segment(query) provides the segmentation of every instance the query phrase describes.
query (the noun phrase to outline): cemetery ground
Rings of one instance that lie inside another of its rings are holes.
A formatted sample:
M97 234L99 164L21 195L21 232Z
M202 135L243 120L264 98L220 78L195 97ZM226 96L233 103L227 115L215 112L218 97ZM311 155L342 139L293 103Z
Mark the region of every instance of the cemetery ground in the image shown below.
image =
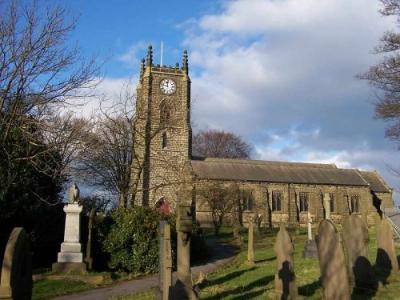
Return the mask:
M209 300L226 299L268 299L268 295L274 290L274 275L276 267L276 257L273 249L276 237L277 230L270 232L263 232L255 233L255 267L249 267L247 263L247 246L243 247L232 261L214 272L207 275L205 280L200 285L200 298ZM307 235L306 229L301 229L297 232L289 231L294 243L295 250L294 257L294 266L300 298L309 299L322 299L322 288L319 280L320 274L318 259L304 259L302 254ZM351 296L352 299L398 299L400 294L400 273L389 275L389 274L374 267L373 270L378 283L378 290L354 290ZM156 289L152 289L127 296L117 298L113 300L133 300L156 299ZM375 227L369 227L369 234L370 238L369 245L369 259L374 266L377 251ZM232 242L232 233L226 227L218 239L222 242ZM400 248L396 247L396 251L399 259L400 255ZM196 284L197 278L193 278Z

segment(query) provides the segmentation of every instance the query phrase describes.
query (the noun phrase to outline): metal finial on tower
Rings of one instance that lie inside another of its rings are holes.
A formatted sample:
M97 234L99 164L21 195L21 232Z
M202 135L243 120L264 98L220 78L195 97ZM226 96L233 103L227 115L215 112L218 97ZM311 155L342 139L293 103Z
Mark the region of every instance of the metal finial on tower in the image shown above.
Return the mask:
M150 45L149 44L148 48L146 60L146 66L152 66L153 58L152 46Z
M146 59L142 58L140 68L140 78L143 74L145 69L145 60Z
M186 48L183 53L182 64L182 70L184 70L187 75L188 73L188 56Z
M163 64L163 50L164 46L163 48L164 44L163 46L163 41L161 41L160 54L160 66L164 65Z

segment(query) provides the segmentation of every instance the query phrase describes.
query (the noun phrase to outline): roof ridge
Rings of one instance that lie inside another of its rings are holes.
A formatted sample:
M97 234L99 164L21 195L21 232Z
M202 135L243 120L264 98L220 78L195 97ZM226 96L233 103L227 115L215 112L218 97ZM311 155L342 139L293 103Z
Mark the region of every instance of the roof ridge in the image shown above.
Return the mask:
M357 173L365 183L369 186L371 186L371 184L363 177L361 171L362 173L362 171L356 168L357 169L355 169Z
M203 158L197 157L193 159L191 159L196 161L211 162L222 162L220 163L227 162L232 162L242 164L255 164L253 165L262 164L277 164L305 166L324 167L331 167L336 169L340 169L333 163L322 163L302 162L284 161L262 160L247 159L239 158L221 158L207 157Z
M374 170L370 172L373 172L376 176L377 174L378 179L388 190L393 191L393 188L390 187L379 173L375 170Z

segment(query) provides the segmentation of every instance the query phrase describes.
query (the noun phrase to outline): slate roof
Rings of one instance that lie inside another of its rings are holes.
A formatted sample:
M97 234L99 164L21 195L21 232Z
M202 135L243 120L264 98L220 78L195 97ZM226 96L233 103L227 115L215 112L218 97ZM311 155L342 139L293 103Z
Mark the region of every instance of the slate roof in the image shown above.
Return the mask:
M333 164L296 163L290 162L268 161L247 160L233 159L207 158L201 159L193 159L191 162L195 175L200 179L252 181L260 182L283 183L320 184L363 186L368 186L368 182L363 178L358 170L354 169L342 169Z
M383 180L376 171L361 171L360 172L362 176L370 185L371 190L375 192L390 192L390 188L389 187Z

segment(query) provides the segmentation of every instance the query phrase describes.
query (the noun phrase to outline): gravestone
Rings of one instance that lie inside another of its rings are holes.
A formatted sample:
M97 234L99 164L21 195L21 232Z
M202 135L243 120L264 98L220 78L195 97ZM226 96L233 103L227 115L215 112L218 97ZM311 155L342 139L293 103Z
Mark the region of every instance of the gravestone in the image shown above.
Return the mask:
M253 266L255 265L254 260L254 227L253 220L249 220L248 225L248 255L247 259L248 265L252 267Z
M318 258L318 252L315 240L313 239L312 232L312 220L310 212L308 210L308 238L305 245L303 252L303 257L306 258Z
M91 254L92 250L92 237L94 224L95 214L95 208L92 208L89 215L88 232L88 236L86 248L86 254L85 261L87 264L88 270L92 270L93 263L93 259Z
M28 236L23 228L17 227L11 233L5 249L1 272L0 289L0 299L27 300L31 299L32 295L32 272L31 255Z
M232 222L233 228L233 235L235 243L237 246L242 247L243 243L243 238L241 232L241 228L239 212L237 211L236 210L233 214L233 218Z
M324 193L323 200L323 204L325 215L325 219L331 220L330 202L330 197L329 193Z
M172 265L171 236L170 225L165 221L160 221L160 254L159 258L160 264L160 271L159 286L160 294L159 299L165 300L169 300L169 290L172 284Z
M317 244L322 286L323 290L323 298L326 299L344 299L342 300L350 299L350 290L344 252L340 240L337 230L332 221L328 220L324 220L319 223L318 236L316 240Z
M313 220L312 220L310 212L308 210L307 214L307 218L308 232L308 240L313 240L312 231L312 226Z
M192 283L190 264L190 248L192 225L193 219L192 221L191 205L179 204L177 208L178 212L176 224L177 232L177 280L174 286L170 290L170 299L183 299L181 300L190 299L190 300L199 299L193 288Z
M367 289L375 289L376 285L373 279L372 267L368 259L368 241L369 243L368 227L362 219L356 215L351 215L344 218L342 235L344 247L345 247L347 264L350 281L350 287L355 287Z
M79 190L74 183L69 190L69 203L64 207L64 211L66 214L64 241L61 245L61 251L58 253L57 262L53 264L52 269L54 273L61 273L82 274L86 273L86 265L83 261L83 255L81 250L80 235L80 215L82 211L82 206L78 204Z
M278 299L293 299L297 298L298 294L297 286L295 282L294 265L293 255L294 251L293 244L291 238L284 225L281 225L279 232L278 232L275 244L274 249L277 259L277 264L276 268L274 284L275 288L273 298Z
M376 263L378 267L389 270L392 272L397 272L399 269L397 258L395 250L393 235L393 230L391 225L388 220L382 219L380 223L378 224L377 229L377 244L378 250L377 252Z

